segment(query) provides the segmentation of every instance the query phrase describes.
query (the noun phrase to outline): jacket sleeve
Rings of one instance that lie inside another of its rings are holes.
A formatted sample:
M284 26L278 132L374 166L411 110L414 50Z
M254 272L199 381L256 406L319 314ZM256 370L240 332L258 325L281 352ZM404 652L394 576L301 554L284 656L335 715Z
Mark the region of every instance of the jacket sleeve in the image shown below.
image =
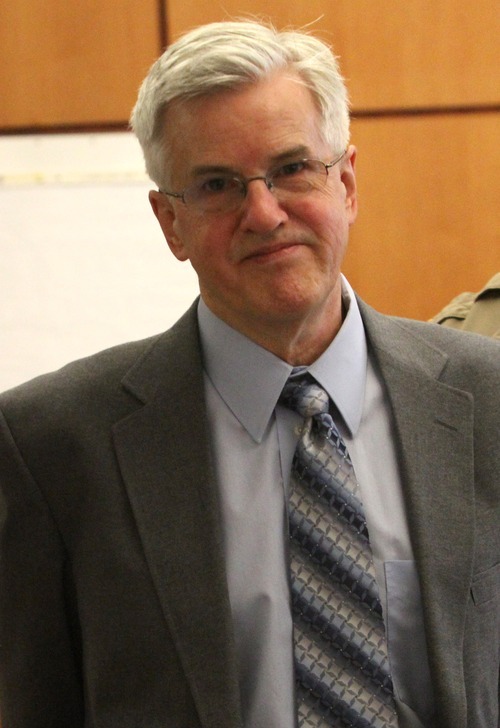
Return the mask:
M5 420L0 413L0 714L3 728L77 728L84 725L82 692L78 652L79 641L72 609L71 589L64 547L49 508L23 460Z

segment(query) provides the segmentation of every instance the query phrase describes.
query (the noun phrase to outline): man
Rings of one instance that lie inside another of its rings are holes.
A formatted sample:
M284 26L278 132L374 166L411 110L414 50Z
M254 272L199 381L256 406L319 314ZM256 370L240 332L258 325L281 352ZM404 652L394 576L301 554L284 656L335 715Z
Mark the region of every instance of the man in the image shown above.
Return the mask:
M5 728L80 727L105 728L287 728L299 726L494 728L498 723L499 625L498 444L499 348L483 336L466 343L460 333L379 315L356 298L340 271L350 226L356 218L355 149L349 142L346 92L332 53L321 42L301 33L280 33L256 23L221 23L196 29L174 44L150 70L131 119L157 190L150 193L151 205L175 257L190 261L199 276L201 298L167 334L106 351L1 396L1 709Z
M458 295L443 308L437 315L433 317L432 321L451 328L483 334L500 340L500 272L494 275L478 293L464 292Z

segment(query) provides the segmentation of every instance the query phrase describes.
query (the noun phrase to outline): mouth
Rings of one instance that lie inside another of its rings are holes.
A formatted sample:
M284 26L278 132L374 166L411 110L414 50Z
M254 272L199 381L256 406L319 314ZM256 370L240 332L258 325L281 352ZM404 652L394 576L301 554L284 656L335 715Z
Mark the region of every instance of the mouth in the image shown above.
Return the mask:
M259 263L265 263L282 260L298 252L303 247L304 243L295 241L293 242L284 242L277 244L270 245L259 248L246 255L244 259Z

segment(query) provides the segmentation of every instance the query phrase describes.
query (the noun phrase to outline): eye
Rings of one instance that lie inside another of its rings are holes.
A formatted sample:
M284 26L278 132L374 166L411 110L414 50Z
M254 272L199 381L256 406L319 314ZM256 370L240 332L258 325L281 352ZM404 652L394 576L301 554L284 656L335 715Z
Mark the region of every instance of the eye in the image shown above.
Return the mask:
M274 172L273 177L283 177L294 176L298 175L303 172L307 169L307 160L299 160L292 162L288 163L280 167Z
M221 176L217 177L211 177L199 181L196 186L199 195L217 195L228 191L234 188L236 183L234 179L230 177Z

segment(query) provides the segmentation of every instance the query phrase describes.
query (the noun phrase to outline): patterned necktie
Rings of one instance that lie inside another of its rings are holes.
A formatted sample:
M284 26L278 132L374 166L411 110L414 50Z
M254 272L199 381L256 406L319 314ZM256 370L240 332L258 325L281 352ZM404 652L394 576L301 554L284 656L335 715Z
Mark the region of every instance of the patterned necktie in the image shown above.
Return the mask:
M329 413L329 396L308 376L288 379L280 398L281 403L296 411L305 419L293 460L288 511L290 544L292 609L293 617L298 727L377 728L397 727L383 620L365 517L353 468L347 449Z

